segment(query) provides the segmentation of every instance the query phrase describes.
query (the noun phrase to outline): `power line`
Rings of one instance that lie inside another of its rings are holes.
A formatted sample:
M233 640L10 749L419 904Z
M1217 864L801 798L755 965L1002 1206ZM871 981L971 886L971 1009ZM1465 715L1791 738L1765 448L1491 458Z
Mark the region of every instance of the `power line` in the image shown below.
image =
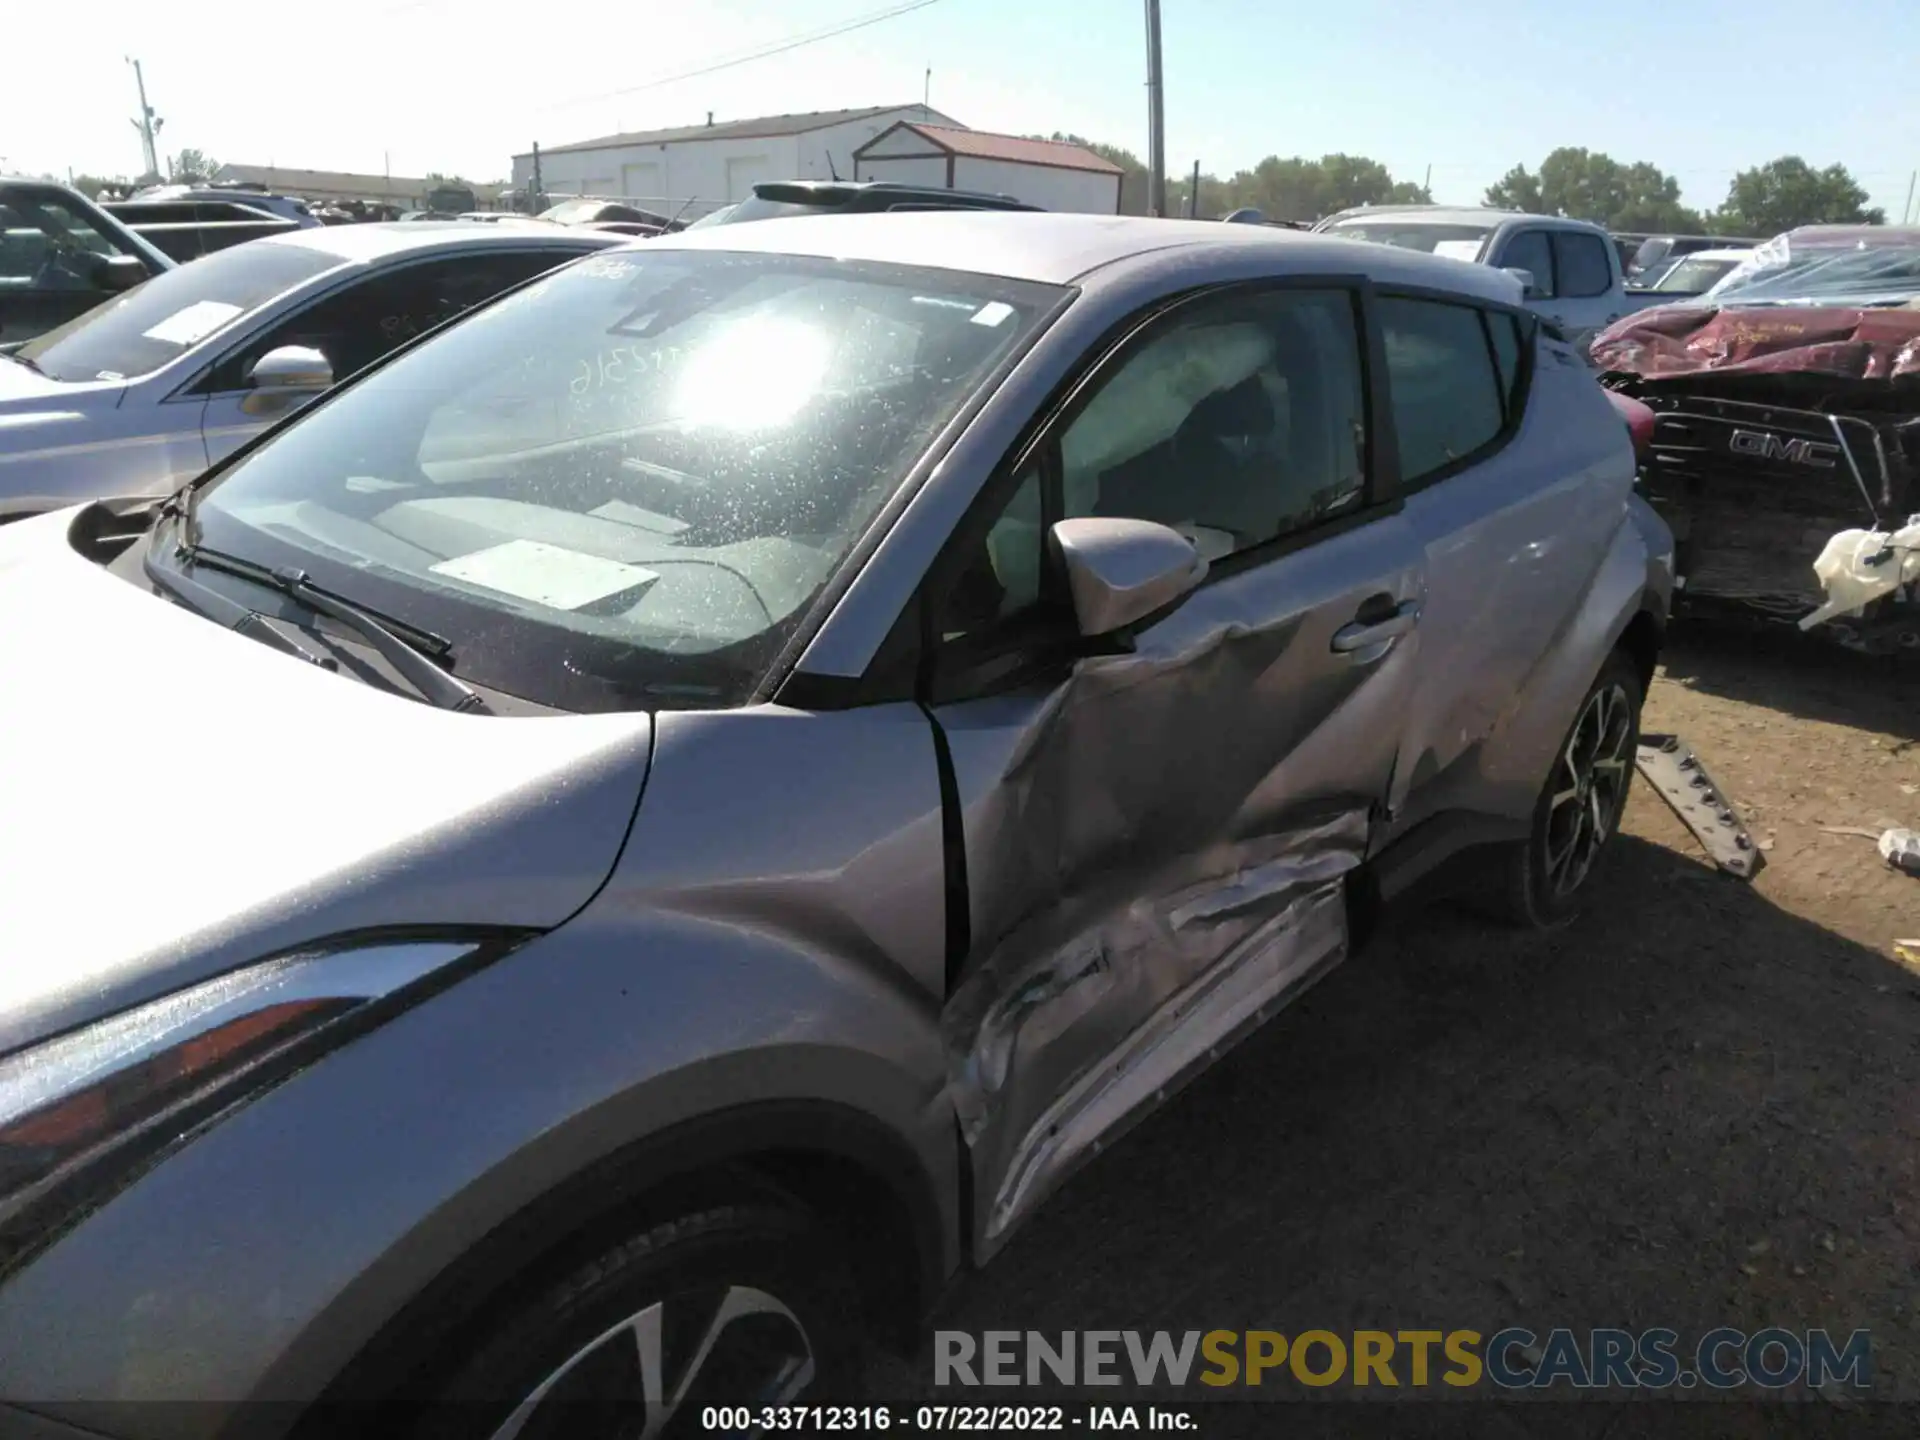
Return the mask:
M689 70L651 79L636 85L594 95L572 99L547 109L571 108L579 105L612 99L707 75L781 54L809 45L844 35L937 4L940 0L909 0L904 3L740 54Z

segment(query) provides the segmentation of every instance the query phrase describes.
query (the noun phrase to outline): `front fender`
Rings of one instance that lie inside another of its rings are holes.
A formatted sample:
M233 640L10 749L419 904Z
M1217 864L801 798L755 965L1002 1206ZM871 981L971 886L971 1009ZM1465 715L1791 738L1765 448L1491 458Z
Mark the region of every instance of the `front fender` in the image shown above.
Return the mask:
M0 1289L0 1397L138 1440L205 1434L232 1419L274 1434L295 1420L295 1405L251 1403L312 1401L441 1273L548 1193L630 1147L709 1117L774 1103L850 1115L868 1133L885 1138L921 1193L911 1202L936 1214L941 1274L957 1265L959 1161L932 998L768 933L664 912L636 920L591 907L577 919L333 1054L213 1127L106 1203Z

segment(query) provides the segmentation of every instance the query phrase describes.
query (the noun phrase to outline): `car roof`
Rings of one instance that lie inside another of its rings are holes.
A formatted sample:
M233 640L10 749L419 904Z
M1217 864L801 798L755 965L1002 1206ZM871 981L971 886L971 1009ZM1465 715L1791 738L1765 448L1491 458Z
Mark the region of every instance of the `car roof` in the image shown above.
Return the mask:
M604 245L617 238L536 221L473 221L452 219L443 221L387 222L315 227L267 237L250 243L298 246L330 254L345 262L370 262L419 251L455 245L551 244L557 247L572 244Z
M1280 271L1291 256L1316 273L1359 272L1400 283L1450 290L1501 303L1512 302L1515 292L1511 278L1491 269L1411 251L1285 229L1204 221L1068 213L979 210L932 210L771 219L750 224L700 228L634 242L635 247L791 254L823 258L915 265L1059 285L1072 284L1093 271L1177 249L1226 255L1272 254Z
M1330 227L1365 220L1375 215L1403 220L1417 220L1438 224L1483 225L1491 229L1505 224L1522 222L1594 230L1603 228L1584 220L1487 207L1424 205L1383 205L1351 209L1327 218Z

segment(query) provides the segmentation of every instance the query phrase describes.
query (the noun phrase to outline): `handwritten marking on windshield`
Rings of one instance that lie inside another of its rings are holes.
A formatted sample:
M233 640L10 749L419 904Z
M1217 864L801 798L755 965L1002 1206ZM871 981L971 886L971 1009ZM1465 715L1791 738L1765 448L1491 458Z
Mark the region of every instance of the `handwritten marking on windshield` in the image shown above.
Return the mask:
M647 372L660 373L677 366L682 356L681 347L674 346L648 351L629 346L615 346L589 359L583 358L569 388L575 396L628 383L629 376Z

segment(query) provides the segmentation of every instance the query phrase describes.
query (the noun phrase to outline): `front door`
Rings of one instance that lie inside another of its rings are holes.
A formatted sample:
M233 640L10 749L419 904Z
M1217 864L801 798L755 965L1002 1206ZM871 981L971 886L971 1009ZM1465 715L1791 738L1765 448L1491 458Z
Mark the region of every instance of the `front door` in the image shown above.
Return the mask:
M1362 859L1391 778L1414 673L1425 572L1421 544L1377 479L1367 430L1361 288L1323 282L1319 288L1268 287L1212 292L1165 313L1106 359L1052 426L990 486L929 584L937 649L929 705L948 757L964 856L965 934L957 943L944 1022L956 1103L974 1160L977 1252L984 1255L1069 1171L1346 952L1345 878ZM1052 520L1083 515L1144 517L1182 529L1213 562L1208 582L1173 611L1129 635L1091 644L1074 637L1045 537Z

